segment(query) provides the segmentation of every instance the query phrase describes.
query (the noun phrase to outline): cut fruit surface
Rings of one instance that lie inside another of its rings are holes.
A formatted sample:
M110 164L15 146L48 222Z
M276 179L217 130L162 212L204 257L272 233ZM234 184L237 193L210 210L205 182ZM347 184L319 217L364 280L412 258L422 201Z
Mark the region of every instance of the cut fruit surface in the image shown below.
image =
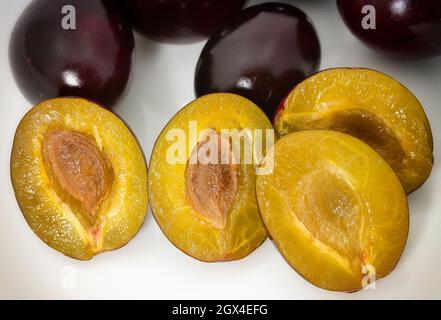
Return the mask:
M260 217L255 194L255 182L256 168L261 159L249 163L245 158L247 146L251 146L252 156L257 154L253 138L255 129L263 130L263 149L266 144L265 130L270 130L273 139L274 133L270 122L263 112L249 100L233 94L213 94L197 99L179 111L167 125L157 140L152 154L149 172L150 203L156 220L166 236L174 245L185 253L199 260L208 262L234 260L245 257L257 248L267 237L267 233ZM235 140L233 132L240 133L240 140Z
M375 70L342 68L322 71L304 81L294 89L280 107L275 119L275 128L280 137L295 131L308 130L334 130L349 134L364 141L377 151L395 171L403 184L406 193L410 193L420 187L429 177L433 164L433 143L430 125L425 113L421 105L412 93L394 79Z
M258 176L256 186L259 207L265 224L281 253L290 265L307 280L318 287L336 291L357 291L369 284L368 280L379 279L388 275L395 267L405 247L409 226L407 199L400 181L387 163L368 145L351 136L334 131L311 130L292 133L279 140L272 151L268 153L263 163L274 158L274 174Z
M42 240L55 249L75 259L86 260L101 252L117 249L132 239L142 225L148 207L147 184L147 168L141 149L129 129L114 114L91 102L82 99L70 98L64 98L46 101L36 106L23 118L16 132L11 159L11 178L17 200L24 216L32 229Z
M82 134L64 129L57 129L49 131L44 139L42 149L45 168L54 188L59 196L67 202L76 201L90 217L95 217L100 203L107 194L113 183L113 171L110 165L92 139Z

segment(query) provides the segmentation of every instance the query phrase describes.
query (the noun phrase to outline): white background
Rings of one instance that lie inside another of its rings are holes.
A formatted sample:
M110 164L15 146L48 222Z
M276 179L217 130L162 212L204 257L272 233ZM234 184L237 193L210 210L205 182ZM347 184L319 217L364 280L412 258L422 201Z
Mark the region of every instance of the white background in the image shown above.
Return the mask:
M351 299L418 298L441 298L441 188L441 169L438 161L429 181L410 197L411 221L410 237L404 254L397 268L389 277L378 282L376 289L352 294L327 292L310 285L288 266L269 240L247 258L236 262L208 264L196 261L177 250L163 235L149 212L146 222L137 236L126 246L118 251L102 254L87 263L71 260L47 246L35 236L26 223L15 201L9 175L9 161L14 132L21 118L30 107L14 83L8 63L8 42L13 25L29 0L0 1L0 223L0 298L57 298L121 298L172 299L199 298L210 299ZM169 119L183 106L194 98L193 83L194 68L204 43L185 46L159 45L137 36L137 60L133 82L126 96L115 110L127 122L139 139L148 159L156 138ZM322 46L322 68L345 66L374 68L394 76L415 93L425 107L432 125L435 141L435 159L440 159L441 109L441 58L414 62L395 61L376 54L362 46L347 30L341 21L333 0L286 0L304 10L313 20L319 33ZM67 273L76 277L76 286L70 288Z

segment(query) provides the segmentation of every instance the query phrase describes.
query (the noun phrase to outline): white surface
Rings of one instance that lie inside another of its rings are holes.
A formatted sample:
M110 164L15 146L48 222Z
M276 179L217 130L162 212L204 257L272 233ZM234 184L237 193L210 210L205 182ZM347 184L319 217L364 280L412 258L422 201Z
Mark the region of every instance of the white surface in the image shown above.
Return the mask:
M37 238L26 223L16 203L9 177L9 160L14 132L20 119L29 108L29 103L23 98L15 84L9 68L7 52L9 37L14 23L29 0L0 1L0 85L1 93L0 120L0 298L113 298L180 299L188 298L229 299L332 299L441 298L441 169L438 161L429 181L410 197L411 229L406 250L397 268L389 277L378 282L376 289L352 294L328 292L314 287L304 280L286 264L271 242L267 241L246 259L236 262L207 264L193 260L176 249L161 233L150 212L139 234L125 247L117 251L100 255L88 262L77 262L57 253ZM137 64L131 88L116 110L128 123L139 139L148 159L156 138L167 121L183 106L194 98L193 87L194 69L203 43L186 46L159 45L137 37ZM287 1L304 10L313 20L318 30L322 46L322 68L345 66L358 66L374 68L394 76L416 94L425 107L432 125L435 141L435 158L440 159L441 109L441 59L412 62L399 62L379 56L362 46L346 29L340 19L333 0L297 1ZM68 274L76 278L76 286L70 287Z

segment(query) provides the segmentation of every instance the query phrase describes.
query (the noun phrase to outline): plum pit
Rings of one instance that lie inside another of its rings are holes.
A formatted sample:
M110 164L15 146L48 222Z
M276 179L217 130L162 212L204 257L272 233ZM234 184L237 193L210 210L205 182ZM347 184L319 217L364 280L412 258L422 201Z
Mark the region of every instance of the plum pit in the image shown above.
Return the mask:
M93 139L83 134L68 130L58 128L49 131L43 143L43 154L45 166L50 180L54 186L58 196L73 207L86 214L87 220L91 222L96 219L99 206L110 190L113 182L113 171L109 162L93 140Z
M238 190L238 172L237 167L232 160L232 154L230 151L228 161L223 161L223 156L221 150L226 146L231 150L231 143L216 133L212 136L201 142L194 148L187 167L186 178L187 182L186 186L187 196L191 205L195 211L204 216L215 228L224 229L226 225L228 212L234 203ZM190 163L190 160L194 158L195 154L205 153L207 159L212 159L214 163L202 163L198 157L196 163ZM212 155L212 151L217 153Z

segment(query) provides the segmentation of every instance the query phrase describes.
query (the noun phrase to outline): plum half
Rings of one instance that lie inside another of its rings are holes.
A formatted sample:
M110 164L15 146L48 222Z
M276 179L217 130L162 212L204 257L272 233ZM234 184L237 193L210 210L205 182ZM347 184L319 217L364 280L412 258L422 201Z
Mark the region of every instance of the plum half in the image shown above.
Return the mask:
M180 44L196 42L208 38L239 12L244 7L246 0L168 0L123 0L122 4L130 21L136 30L148 38L159 42Z
M271 123L262 111L249 100L233 94L212 94L197 99L179 111L167 125L156 141L151 158L149 173L149 196L154 217L165 235L175 246L188 255L196 259L207 262L235 260L245 257L257 248L267 238L267 233L260 217L255 194L255 180L257 163L262 159L252 155L258 155L257 144L253 143L253 130L263 130L275 138ZM246 160L245 154L251 155L256 160L252 162ZM264 147L267 142L267 135L263 132L262 143ZM231 131L231 135L224 135L225 130ZM203 159L207 156L209 161Z
M131 72L134 47L134 39L132 29L122 18L114 2L107 0L33 0L24 11L17 22L12 33L9 46L9 58L12 71L18 86L23 94L33 105L45 100L65 96L76 96L89 99L98 102L107 107L111 107L123 93L127 85Z
M88 260L100 252L113 250L122 247L134 237L144 221L148 204L146 163L142 152L135 138L122 121L109 111L89 101L75 98L65 98L45 101L31 109L21 121L15 135L11 159L11 173L12 183L19 206L28 223L37 236L51 247L70 257L80 260Z
M334 130L346 133L361 139L377 151L389 164L395 171L402 182L406 193L410 193L420 187L429 178L433 165L433 139L429 122L422 106L414 95L401 84L392 78L377 71L366 69L357 69L342 68L322 71L309 78L294 88L285 100L281 104L275 119L275 128L279 135L283 136L294 131L325 129Z
M344 21L353 34L361 40L366 45L378 51L394 56L410 58L422 58L433 57L441 55L441 1L437 0L337 0L337 4L341 15Z
M308 281L317 286L329 290L351 292L360 290L374 281L387 276L396 266L402 254L407 240L409 225L408 203L402 185L393 170L374 150L360 140L348 135L334 131L311 130L292 133L279 140L263 161L275 161L273 174L258 176L256 184L258 202L264 223L282 255L293 268Z
M289 93L291 87L318 70L320 64L321 52L318 36L312 22L306 14L294 6L281 3L265 3L247 8L239 14L221 30L212 36L205 46L200 56L195 73L195 91L197 96L218 92L228 92L238 94L249 99L262 108L271 120L280 101Z

